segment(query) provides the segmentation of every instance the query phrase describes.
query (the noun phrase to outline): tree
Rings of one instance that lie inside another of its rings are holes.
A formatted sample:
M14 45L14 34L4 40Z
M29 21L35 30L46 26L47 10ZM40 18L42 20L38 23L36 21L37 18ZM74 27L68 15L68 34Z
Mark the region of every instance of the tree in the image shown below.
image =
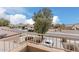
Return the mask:
M34 27L34 31L38 33L43 34L45 34L51 26L52 24L53 17L52 12L49 8L43 8L36 13L34 13L33 19L35 22ZM42 34L42 39L43 39L43 35Z
M55 28L56 29L60 27L60 24L56 24L52 26Z
M53 26L55 29L59 29L60 31L65 29L65 24L56 24Z
M9 21L2 18L1 20L0 18L0 26L8 26L10 22Z
M65 29L65 24L60 24L59 28L60 30L61 31Z

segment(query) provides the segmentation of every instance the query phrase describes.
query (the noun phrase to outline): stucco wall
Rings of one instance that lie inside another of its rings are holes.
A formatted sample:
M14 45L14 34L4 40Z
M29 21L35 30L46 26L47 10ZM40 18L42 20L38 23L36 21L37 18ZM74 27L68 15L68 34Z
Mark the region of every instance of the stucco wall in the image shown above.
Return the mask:
M27 46L27 52L47 52L47 51L40 49L30 46Z

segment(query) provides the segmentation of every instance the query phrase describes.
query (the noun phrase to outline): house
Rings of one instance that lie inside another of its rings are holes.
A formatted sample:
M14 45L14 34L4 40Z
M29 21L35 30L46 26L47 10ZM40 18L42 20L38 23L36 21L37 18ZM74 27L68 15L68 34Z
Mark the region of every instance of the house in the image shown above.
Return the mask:
M68 30L72 30L73 24L67 24L66 26L65 24L65 29Z
M23 29L27 29L29 31L34 31L34 25L28 24L27 24L23 26Z
M72 29L75 30L79 30L79 24L74 24L76 25L73 25Z

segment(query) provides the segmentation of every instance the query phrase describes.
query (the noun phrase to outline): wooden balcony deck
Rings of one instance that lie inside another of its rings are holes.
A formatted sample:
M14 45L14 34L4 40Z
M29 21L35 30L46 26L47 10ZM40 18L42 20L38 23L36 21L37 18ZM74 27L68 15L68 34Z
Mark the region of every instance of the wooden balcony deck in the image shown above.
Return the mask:
M11 51L14 52L66 52L64 50L53 48L47 47L43 45L31 43L29 42L25 42L25 43L13 50ZM28 48L29 46L29 51L27 50Z

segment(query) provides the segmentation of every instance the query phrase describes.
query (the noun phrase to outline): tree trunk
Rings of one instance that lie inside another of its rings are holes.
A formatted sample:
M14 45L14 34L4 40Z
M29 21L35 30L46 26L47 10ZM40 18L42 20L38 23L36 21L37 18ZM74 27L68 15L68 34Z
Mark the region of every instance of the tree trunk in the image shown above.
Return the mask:
M43 35L41 35L42 37L42 41L44 39Z

